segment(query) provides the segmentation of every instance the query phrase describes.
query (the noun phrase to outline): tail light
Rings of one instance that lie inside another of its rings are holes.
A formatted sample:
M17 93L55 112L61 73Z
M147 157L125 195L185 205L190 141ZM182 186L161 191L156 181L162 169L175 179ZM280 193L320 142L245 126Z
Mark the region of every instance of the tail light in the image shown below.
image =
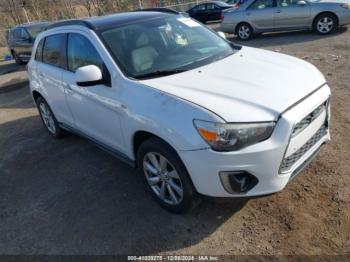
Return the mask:
M224 17L225 19L224 15L221 15L221 20L224 21Z

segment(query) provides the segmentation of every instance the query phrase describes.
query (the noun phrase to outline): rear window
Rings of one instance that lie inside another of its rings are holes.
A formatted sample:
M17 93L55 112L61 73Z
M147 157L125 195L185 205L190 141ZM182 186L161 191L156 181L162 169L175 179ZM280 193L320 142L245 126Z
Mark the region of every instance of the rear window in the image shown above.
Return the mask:
M66 41L66 35L64 34L56 34L58 35L54 35L46 37L46 38L43 50L42 60L43 62L54 66L61 67L63 68L64 66L65 47Z

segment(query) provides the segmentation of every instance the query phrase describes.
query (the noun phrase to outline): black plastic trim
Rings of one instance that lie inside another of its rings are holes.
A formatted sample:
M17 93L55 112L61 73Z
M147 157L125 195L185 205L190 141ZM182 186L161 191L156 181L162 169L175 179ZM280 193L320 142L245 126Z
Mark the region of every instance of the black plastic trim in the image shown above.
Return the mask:
M59 126L64 129L79 136L83 137L94 143L95 145L113 156L118 159L122 161L130 166L134 168L136 168L136 161L131 159L126 155L119 151L107 145L102 143L82 132L68 125L63 123L59 123Z
M87 21L83 20L73 19L74 20L69 20L55 23L46 27L45 30L49 30L54 28L63 27L61 26L78 25L83 26L88 28L92 30L96 30L96 27L91 23Z

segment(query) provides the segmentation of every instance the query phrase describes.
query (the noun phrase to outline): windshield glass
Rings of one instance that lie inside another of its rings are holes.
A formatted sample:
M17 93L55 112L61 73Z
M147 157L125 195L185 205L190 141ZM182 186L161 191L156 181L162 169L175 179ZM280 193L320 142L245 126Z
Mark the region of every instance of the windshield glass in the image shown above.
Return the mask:
M38 34L45 30L45 29L48 24L49 23L45 24L47 23L43 24L32 26L27 27L28 32L32 38L36 38Z
M119 65L128 76L140 79L168 75L178 73L208 64L233 54L235 51L229 43L208 29L191 19L183 16L170 16L172 17L158 18L107 30L102 33L102 37Z

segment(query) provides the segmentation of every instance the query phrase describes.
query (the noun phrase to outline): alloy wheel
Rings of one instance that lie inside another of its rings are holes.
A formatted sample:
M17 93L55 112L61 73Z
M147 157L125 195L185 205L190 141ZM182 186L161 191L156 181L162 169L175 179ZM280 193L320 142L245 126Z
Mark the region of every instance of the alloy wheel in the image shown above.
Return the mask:
M317 29L320 33L324 34L328 33L332 30L334 26L334 22L332 18L328 17L322 17L317 23Z
M158 153L154 152L149 152L144 156L143 163L143 168L148 184L151 188L154 193L163 201L168 204L173 205L178 205L183 199L183 186L180 178L176 170L170 162L162 155Z
M240 38L243 39L248 39L251 35L251 28L250 30L249 26L245 25L243 25L239 27L238 33Z
M54 121L53 116L51 113L50 109L46 106L46 104L42 102L42 103L39 104L40 113L42 117L43 121L45 125L51 134L56 134L56 129Z

